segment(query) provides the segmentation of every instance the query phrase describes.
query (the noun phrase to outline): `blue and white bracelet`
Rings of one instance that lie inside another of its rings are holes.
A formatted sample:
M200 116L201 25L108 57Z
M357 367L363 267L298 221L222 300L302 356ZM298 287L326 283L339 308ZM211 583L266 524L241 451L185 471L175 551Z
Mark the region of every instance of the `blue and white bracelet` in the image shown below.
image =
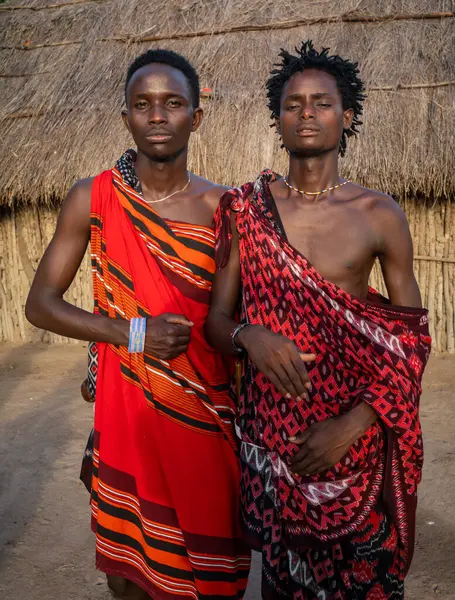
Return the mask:
M146 318L132 318L130 322L128 353L143 353L145 346L146 324Z

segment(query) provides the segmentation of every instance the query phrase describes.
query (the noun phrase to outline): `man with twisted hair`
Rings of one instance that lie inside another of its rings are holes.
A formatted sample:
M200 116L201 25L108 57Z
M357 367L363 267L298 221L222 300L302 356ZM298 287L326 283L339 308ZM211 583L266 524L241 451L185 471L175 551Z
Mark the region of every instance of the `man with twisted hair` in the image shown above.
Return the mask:
M243 365L238 391L240 402L237 427L241 442L241 503L246 537L252 548L261 552L263 564L262 592L264 600L398 600L404 597L404 581L413 553L417 485L420 481L423 455L418 409L422 375L430 350L427 317L414 276L412 243L405 216L393 198L341 178L337 158L346 151L347 139L358 131L364 95L356 64L324 49L319 53L308 40L293 54L283 51L267 83L268 101L274 123L290 158L286 177L265 169L256 180L224 195L217 216L216 274L206 332L212 345L226 354L238 354ZM369 288L368 281L375 259L379 259L389 295L388 301ZM240 324L232 317L239 312Z

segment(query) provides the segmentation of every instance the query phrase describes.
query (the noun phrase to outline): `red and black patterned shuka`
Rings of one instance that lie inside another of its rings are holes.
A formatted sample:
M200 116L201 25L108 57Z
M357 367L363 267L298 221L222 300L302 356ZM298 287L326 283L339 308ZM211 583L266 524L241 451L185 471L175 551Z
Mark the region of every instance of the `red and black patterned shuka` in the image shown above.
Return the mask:
M230 212L235 213L239 236L242 290L241 320L258 324L292 339L303 353L316 353L316 361L306 366L313 386L308 401L285 400L247 358L244 365L238 422L242 466L241 499L246 536L251 546L263 554L262 594L264 599L323 600L370 600L401 599L404 592L404 579L413 555L417 485L422 477L423 449L418 410L422 376L430 351L427 310L394 306L372 289L367 300L358 299L322 277L303 255L288 244L268 185L278 177L270 171L264 171L257 180L225 194L216 215L218 238L215 256L220 269L228 263L231 237ZM287 466L298 448L287 440L319 421L344 414L363 401L377 412L378 420L356 442L342 460L325 473L314 476L295 476Z

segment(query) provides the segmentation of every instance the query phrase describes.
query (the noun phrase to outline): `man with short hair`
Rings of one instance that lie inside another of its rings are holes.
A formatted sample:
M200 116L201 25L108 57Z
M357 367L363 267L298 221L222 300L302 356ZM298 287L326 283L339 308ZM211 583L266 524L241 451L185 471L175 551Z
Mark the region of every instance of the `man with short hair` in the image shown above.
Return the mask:
M378 600L403 598L404 580L413 552L417 484L420 480L423 455L418 406L423 371L430 351L427 317L413 273L412 242L404 213L391 197L340 178L337 157L345 152L347 139L358 131L364 95L356 64L324 50L318 52L308 40L293 55L283 50L267 84L268 102L274 123L289 155L289 172L283 178L266 169L255 181L224 195L217 216L217 271L206 329L208 340L223 353L243 355L243 377L238 378L239 409L238 432L241 439L241 501L246 536L252 548L263 553L262 595L265 600ZM381 264L390 302L368 288L369 276L376 258ZM240 325L233 317L239 311Z
M249 554L242 541L238 519L239 471L232 425L234 406L227 393L228 374L220 356L206 342L203 331L215 268L213 215L224 188L187 171L188 137L199 127L203 114L199 104L199 79L193 67L182 56L166 50L152 50L137 58L130 66L125 84L126 108L122 117L136 144L137 152L127 151L112 169L75 184L64 202L54 236L38 268L26 306L27 317L34 325L69 337L98 343L92 489L92 527L96 535L96 566L107 574L112 591L124 598L242 598L248 578ZM94 285L95 315L69 304L63 298L78 269L90 240Z

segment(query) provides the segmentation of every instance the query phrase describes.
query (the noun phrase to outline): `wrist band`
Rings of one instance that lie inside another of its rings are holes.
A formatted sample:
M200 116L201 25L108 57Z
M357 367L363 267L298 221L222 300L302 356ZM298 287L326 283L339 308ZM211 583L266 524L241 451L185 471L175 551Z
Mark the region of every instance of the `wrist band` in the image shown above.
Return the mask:
M250 323L243 323L241 324L240 324L235 328L231 334L231 343L232 347L235 352L240 354L240 353L244 352L244 349L236 345L235 339L239 332L244 328L250 325Z
M130 322L128 353L143 353L145 346L146 322L146 318L132 318Z

